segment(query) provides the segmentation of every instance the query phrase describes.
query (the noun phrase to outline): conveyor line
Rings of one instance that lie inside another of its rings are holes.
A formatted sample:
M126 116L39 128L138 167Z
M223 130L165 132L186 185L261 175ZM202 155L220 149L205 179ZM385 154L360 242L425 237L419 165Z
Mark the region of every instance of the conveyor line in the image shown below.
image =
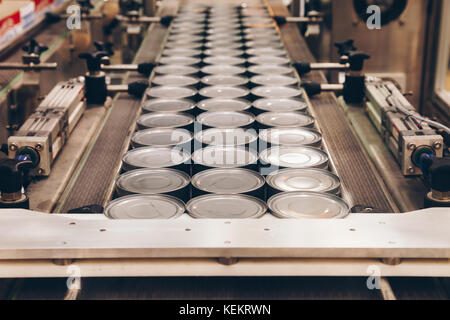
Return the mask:
M130 129L135 121L141 102L125 94L120 94L115 101L113 107L110 112L100 133L78 173L69 186L69 190L67 196L60 207L59 212L67 212L72 209L94 204L102 204L107 200L109 187L116 171L121 161L121 156L128 144L127 139L132 133ZM161 49L162 44L167 32L167 28L159 24L155 24L150 27L151 32L145 39L135 59L136 63L155 61ZM165 6L162 8L161 15L172 15L176 13L179 1L174 0L164 2ZM127 78L129 82L144 78L135 76Z
M329 152L333 160L335 167L349 198L353 205L362 205L380 209L384 212L392 212L396 211L391 201L385 192L381 179L377 176L368 156L359 141L334 94L327 93L310 99L312 112L321 130ZM312 55L304 39L295 24L286 24L280 27L280 31L285 47L293 61L312 62L316 61ZM286 16L290 15L287 9L280 0L267 0L266 2L272 15L281 16ZM301 79L304 80L325 83L326 79L322 72L312 72Z

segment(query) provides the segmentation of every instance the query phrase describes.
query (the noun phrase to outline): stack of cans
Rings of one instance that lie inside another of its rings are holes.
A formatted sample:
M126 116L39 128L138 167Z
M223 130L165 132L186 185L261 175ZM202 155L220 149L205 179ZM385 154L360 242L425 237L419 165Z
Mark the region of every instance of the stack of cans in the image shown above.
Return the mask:
M329 171L329 157L322 149L322 135L315 128L315 120L308 112L308 107L302 97L298 79L268 11L264 7L238 6L220 1L208 6L186 1L173 21L165 48L151 80L152 85L142 106L143 115L137 121L138 130L133 136L131 142L133 149L123 156L123 173L116 181L116 199L108 205L106 214L112 218L172 219L180 216L180 212L186 212L194 218L211 219L239 219L260 218L269 211L277 218L344 218L349 212L349 206L339 197L341 186L339 178Z

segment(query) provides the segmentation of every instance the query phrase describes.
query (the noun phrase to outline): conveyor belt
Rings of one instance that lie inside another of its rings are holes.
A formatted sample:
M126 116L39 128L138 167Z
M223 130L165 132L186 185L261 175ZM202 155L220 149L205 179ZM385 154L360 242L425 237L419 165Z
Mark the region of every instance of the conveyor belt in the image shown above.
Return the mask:
M394 210L383 188L381 180L376 174L368 156L361 145L337 99L334 94L325 93L310 99L313 112L327 145L328 149L338 173L353 205L363 205L378 208L386 212L393 212ZM285 47L293 61L311 62L315 61L304 39L300 34L296 25L288 23L280 27L280 31ZM266 0L272 15L285 16L290 15L287 9L280 0ZM325 83L326 79L322 72L312 72L306 76L302 80Z
M105 120L105 124L98 137L82 167L72 182L68 195L64 200L59 212L67 212L72 209L94 204L101 204L105 201L111 181L114 177L114 173L120 162L123 149L127 146L126 142L131 133L130 128L135 121L140 105L140 101L131 97L126 94L120 94L115 101L113 107ZM159 24L152 25L151 35L146 37L138 54L135 59L135 63L154 61L161 50L161 46L167 31L165 27ZM162 10L161 15L169 15L174 14L177 10L179 1L175 0L165 1ZM129 83L137 79L136 75L128 79ZM142 76L138 79L143 80Z

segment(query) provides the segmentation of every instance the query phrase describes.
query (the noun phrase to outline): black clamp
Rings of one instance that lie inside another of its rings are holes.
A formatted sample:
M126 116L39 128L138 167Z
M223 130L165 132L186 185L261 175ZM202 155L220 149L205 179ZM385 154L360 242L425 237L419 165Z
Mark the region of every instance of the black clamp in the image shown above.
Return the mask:
M48 46L41 46L35 39L31 39L28 44L22 47L22 50L27 54L21 57L24 64L28 64L32 63L35 64L39 64L40 62L40 55L44 52L48 50Z
M18 208L29 209L29 199L21 190L26 187L28 183L28 172L33 166L33 162L26 157L20 157L17 159L0 159L0 208Z

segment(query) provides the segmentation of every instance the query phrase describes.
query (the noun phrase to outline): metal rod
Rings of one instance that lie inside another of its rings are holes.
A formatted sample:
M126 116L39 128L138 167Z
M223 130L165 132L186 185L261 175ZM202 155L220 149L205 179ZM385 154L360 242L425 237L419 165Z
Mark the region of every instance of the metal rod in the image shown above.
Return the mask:
M101 69L104 71L117 72L133 71L137 71L138 69L138 65L130 64L119 64L115 65L102 65Z
M113 93L128 92L128 85L126 84L122 85L109 85L108 84L107 89L109 93Z
M310 66L311 70L346 70L351 66L347 63L348 64L334 63L311 63Z
M321 90L324 91L333 91L331 92L342 91L344 87L344 85L343 84L321 84Z

